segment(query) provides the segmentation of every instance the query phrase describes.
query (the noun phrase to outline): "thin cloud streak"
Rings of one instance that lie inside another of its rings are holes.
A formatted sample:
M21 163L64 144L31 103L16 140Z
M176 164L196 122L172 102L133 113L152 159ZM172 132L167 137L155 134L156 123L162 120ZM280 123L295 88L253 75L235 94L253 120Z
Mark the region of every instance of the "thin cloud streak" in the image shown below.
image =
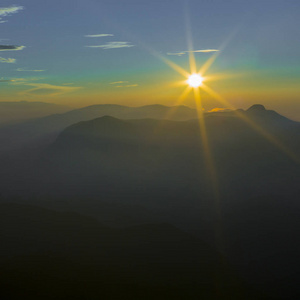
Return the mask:
M177 56L181 56L187 54L185 52L171 53L170 52L166 54L168 55L172 56L170 55Z
M47 96L57 96L61 95L81 89L82 87L59 86L58 86L45 83L24 83L24 85L30 86L34 88L18 93L21 95L25 95L42 96L40 95Z
M0 63L16 63L16 59L12 58L6 58L0 57Z
M180 56L184 55L188 53L208 53L217 52L220 50L214 49L205 49L201 50L190 50L179 52L171 53L173 52L168 52L167 55Z
M222 108L216 107L212 109L206 112L209 112L207 113L220 112L229 112L233 110L228 108Z
M19 51L24 49L26 47L24 46L8 45L0 45L0 51Z
M202 50L199 50L185 51L186 52L201 53L208 53L213 52L217 52L220 50L214 49L206 49Z
M8 21L4 20L3 21L3 17L6 17L12 15L10 14L18 13L19 11L24 9L24 7L22 6L13 6L9 7L0 7L0 23L4 23Z
M130 83L127 81L115 81L117 82L113 82L109 83L112 85L119 84Z
M46 70L29 70L21 68L17 68L19 69L16 69L16 71L21 72L43 72Z
M93 35L85 35L85 37L94 38L102 37L106 37L115 36L112 34L97 34Z
M133 84L128 81L115 81L117 82L112 82L109 84L113 85L114 88L129 88L136 87L139 85L135 83L136 84Z
M126 48L134 47L136 45L132 45L128 43L130 42L109 42L107 43L102 45L86 46L84 47L93 48L100 48L105 50L109 49Z
M43 80L45 78L41 77L27 77L25 78L12 78L11 77L10 82L12 82L12 84L17 85L21 85L26 84L31 81Z
M12 82L14 80L10 80L0 79L0 83Z
M136 87L139 85L137 84L133 84L129 85L125 85L115 86L117 88L129 88Z

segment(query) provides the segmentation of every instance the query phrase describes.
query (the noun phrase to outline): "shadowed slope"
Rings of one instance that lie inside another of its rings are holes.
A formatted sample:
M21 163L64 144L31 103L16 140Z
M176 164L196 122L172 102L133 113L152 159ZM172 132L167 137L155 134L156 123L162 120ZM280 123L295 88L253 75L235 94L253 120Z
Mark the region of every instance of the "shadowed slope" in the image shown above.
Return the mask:
M92 219L71 213L60 213L36 207L14 204L2 204L0 212L1 218L1 238L2 242L0 263L1 293L11 299L17 299L21 296L33 299L75 299L98 299L102 297L113 299L121 296L123 300L138 297L149 299L174 299L208 297L216 300L221 294L223 299L236 299L240 297L247 298L245 291L218 254L211 248L199 240L167 224L146 225L117 230L104 227Z

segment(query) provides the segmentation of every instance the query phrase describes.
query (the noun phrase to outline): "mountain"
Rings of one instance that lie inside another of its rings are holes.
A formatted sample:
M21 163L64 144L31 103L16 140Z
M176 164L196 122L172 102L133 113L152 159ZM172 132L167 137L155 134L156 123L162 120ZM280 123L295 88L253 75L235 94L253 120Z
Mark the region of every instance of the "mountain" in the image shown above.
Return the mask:
M236 117L233 113L222 115L206 115L206 128L217 177L217 187L212 185L206 162L207 162L197 120L182 121L140 120L122 120L109 117L105 117L75 124L65 129L47 152L47 156L57 177L54 190L64 191L70 198L74 195L88 195L92 197L103 195L112 202L118 201L140 205L164 215L165 220L206 239L212 245L216 223L220 223L222 235L219 248L249 282L261 287L275 297L292 298L294 293L299 293L295 277L297 270L297 249L300 244L296 228L300 228L298 196L300 192L298 180L300 176L299 162L294 160L300 151L299 123L290 121L274 112L255 108L241 113L250 123ZM218 220L218 210L222 211L222 220ZM60 182L65 182L68 191L61 186ZM218 200L215 192L218 187Z
M76 123L93 119L104 116L110 116L121 119L145 119L145 118L166 120L183 121L197 118L197 114L196 110L183 106L169 107L161 105L151 105L139 107L129 107L118 105L112 105L107 104L103 105L94 105L70 111L60 114L56 114L10 126L4 128L0 128L0 140L1 144L0 155L9 152L27 147L34 148L48 145L54 142L59 133L69 126ZM278 131L283 127L293 127L296 123L280 115L273 111L263 109L257 112L254 105L254 109L250 107L247 111L237 110L240 115L244 115L268 128L268 124L271 123L271 129L277 127ZM213 112L204 114L207 119L213 118L221 122L222 118L235 117L236 111L226 111L224 112Z
M33 102L21 101L19 102L0 102L0 128L9 125L23 122L27 120L38 118L50 115L57 113L63 113L72 109L66 106L49 103L41 102Z
M257 105L245 111L204 114L209 147L203 142L198 119L182 121L151 119L122 119L106 116L73 124L62 131L51 145L39 151L31 151L2 159L0 173L0 188L3 198L17 200L55 209L72 211L101 220L106 214L105 223L117 226L144 225L143 216L152 223L165 222L197 237L222 253L234 268L251 286L269 295L271 299L294 299L300 294L296 275L300 266L298 262L300 209L298 199L300 170L297 156L300 152L299 123L291 121L274 112Z
M94 105L74 110L61 114L57 114L33 120L1 129L0 130L0 141L2 146L0 150L0 154L20 148L35 145L48 144L54 141L58 134L67 127L75 123L82 121L91 120L95 118L107 115L123 119L141 119L146 118L161 119L186 120L195 118L197 115L196 111L185 106L169 107L161 105L153 105L138 107L130 107L118 105L112 105L106 104L104 105Z
M77 214L65 212L58 212L34 206L9 203L2 203L0 207L1 239L2 243L0 251L0 263L1 293L3 298L19 300L20 296L32 299L80 299L98 299L104 297L108 299L121 299L144 298L146 294L148 299L181 299L187 297L191 299L198 299L202 297L215 299L217 290L218 295L222 295L222 299L248 299L253 291L248 288L236 277L222 257L217 252L204 242L167 224L142 225L123 229L114 229L106 227L94 220Z

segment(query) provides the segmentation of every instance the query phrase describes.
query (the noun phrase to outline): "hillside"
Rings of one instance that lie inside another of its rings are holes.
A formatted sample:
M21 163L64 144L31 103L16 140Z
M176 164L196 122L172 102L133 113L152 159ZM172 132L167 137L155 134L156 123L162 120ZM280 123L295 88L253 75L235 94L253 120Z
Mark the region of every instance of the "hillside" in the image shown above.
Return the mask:
M95 220L76 214L64 212L58 212L32 206L5 203L0 205L1 238L2 242L0 264L1 294L9 299L17 299L21 296L33 299L70 299L74 297L84 299L96 299L102 297L109 299L115 299L121 297L127 299L142 297L147 293L147 299L163 299L167 298L178 299L185 297L192 299L203 297L215 298L217 289L218 295L222 295L222 299L247 299L252 290L247 290L243 284L239 281L218 253L201 241L167 224L146 225L133 227L125 229L112 229L103 226Z

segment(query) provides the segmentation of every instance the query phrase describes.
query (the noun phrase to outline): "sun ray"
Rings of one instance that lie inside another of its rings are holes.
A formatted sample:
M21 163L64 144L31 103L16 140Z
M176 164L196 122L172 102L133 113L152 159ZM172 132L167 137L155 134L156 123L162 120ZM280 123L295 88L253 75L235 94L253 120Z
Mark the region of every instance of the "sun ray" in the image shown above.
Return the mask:
M283 144L277 139L272 135L244 114L239 111L232 105L223 97L213 90L206 85L204 83L201 88L211 96L217 100L222 104L233 110L234 113L241 119L249 125L256 131L259 133L271 143L287 155L296 162L300 164L300 159L298 155L297 155Z
M197 111L198 115L198 119L203 147L204 156L206 167L208 173L212 191L212 199L214 207L215 215L216 213L214 224L214 230L216 247L219 249L223 249L224 245L224 239L222 223L222 215L220 199L220 194L217 174L213 158L208 139L205 120L203 112L203 108L201 99L200 88L194 88L194 93Z
M203 75L203 73L204 75L207 71L212 65L220 54L220 51L216 52L202 65L203 66L199 69L198 73Z
M180 74L187 78L190 74L185 70L181 67L170 60L164 57L157 53L156 56L159 58L170 67Z
M186 13L186 27L187 41L189 60L190 68L190 72L193 74L197 72L197 69L195 56L193 50L193 45L192 32L190 19L187 10Z
M201 68L200 68L198 73L204 75L212 65L218 57L237 33L238 32L238 28L236 28L228 37L222 44L219 48L219 51L215 52L202 66Z
M227 80L239 78L244 77L248 75L249 75L249 73L241 72L237 73L230 73L232 74L226 73L215 73L211 75L207 75L205 76L205 80L206 82L210 81L214 81Z
M190 92L191 92L192 88L193 87L187 86L182 93L178 98L175 104L175 106L177 106L181 104L187 97Z
M175 113L178 108L178 107L187 97L190 92L191 92L192 88L189 86L187 86L182 93L178 98L175 104L167 113L164 117L163 119L171 119L171 118Z
M202 141L203 145L203 149L204 153L205 161L212 185L214 194L216 198L219 198L219 193L217 176L216 173L213 159L209 144L207 133L205 120L203 112L203 108L201 98L200 89L198 88L194 88L194 94L197 112L200 131Z

